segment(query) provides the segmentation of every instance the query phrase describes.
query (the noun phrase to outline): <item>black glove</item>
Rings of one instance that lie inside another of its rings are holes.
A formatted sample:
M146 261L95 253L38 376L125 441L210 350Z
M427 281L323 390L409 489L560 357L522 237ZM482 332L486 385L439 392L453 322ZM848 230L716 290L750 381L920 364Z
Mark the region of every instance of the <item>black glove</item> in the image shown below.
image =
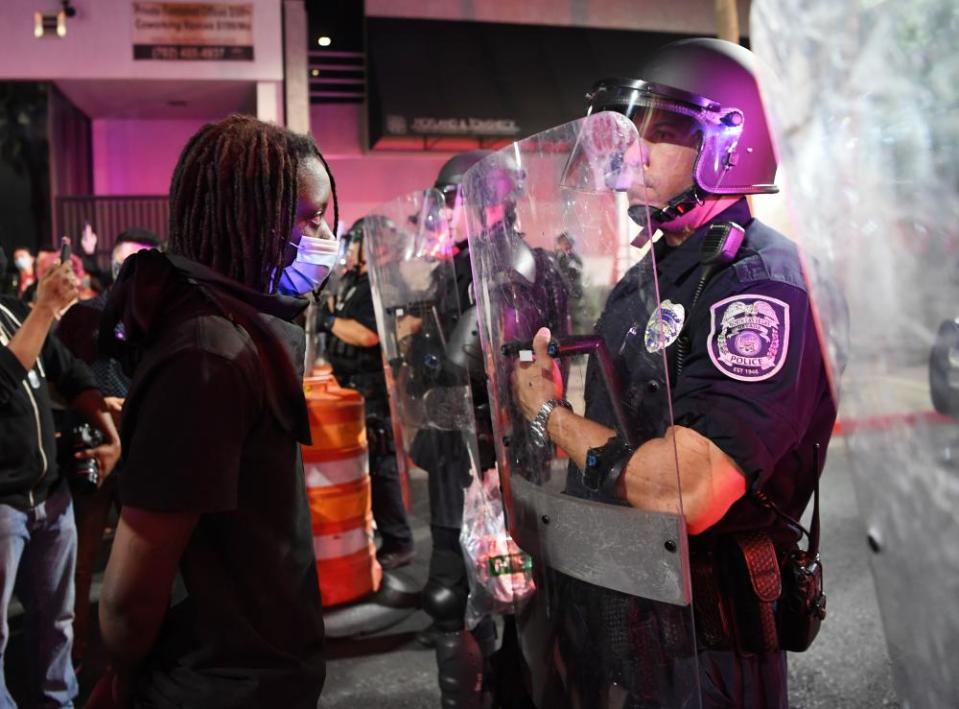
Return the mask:
M317 332L322 333L327 332L332 333L333 324L336 319L335 315L326 310L321 310L317 318Z

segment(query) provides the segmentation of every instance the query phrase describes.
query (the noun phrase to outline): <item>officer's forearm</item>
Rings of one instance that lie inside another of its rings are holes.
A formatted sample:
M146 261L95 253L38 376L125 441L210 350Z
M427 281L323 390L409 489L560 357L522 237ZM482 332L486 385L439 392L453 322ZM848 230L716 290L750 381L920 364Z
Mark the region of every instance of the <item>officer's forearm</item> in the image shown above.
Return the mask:
M336 337L350 345L361 347L371 347L377 345L379 342L377 334L357 321L352 319L338 317L333 320L331 331Z
M652 511L685 515L687 528L690 534L698 534L719 521L734 502L746 493L745 477L733 461L712 442L694 430L680 426L672 426L664 437L650 440L640 446L632 456L618 484L619 492L635 507Z
M550 415L547 428L550 439L556 446L564 451L574 463L578 467L582 470L585 466L586 453L589 449L603 445L612 437L616 435L615 431L561 407L556 407Z

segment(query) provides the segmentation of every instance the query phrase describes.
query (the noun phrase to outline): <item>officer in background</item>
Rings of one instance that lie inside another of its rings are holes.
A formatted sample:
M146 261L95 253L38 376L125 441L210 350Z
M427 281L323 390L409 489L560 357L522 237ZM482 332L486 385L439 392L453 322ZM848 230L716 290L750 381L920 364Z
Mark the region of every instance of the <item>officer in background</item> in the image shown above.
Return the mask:
M712 38L674 42L658 52L636 79L602 80L591 93L590 112L617 110L634 120L640 137L629 191L630 216L644 228L634 245L644 246L658 229L663 235L653 246L659 286L659 305L637 297L639 268L648 267L646 259L626 273L610 294L596 327L612 356L624 391L633 393L623 404L640 443L634 451L617 433L609 398L592 357L586 374L586 416L575 415L557 396L546 345L552 333L542 328L533 341L536 362L520 365L513 379L515 395L527 419L572 460L566 493L596 500L622 499L645 510L674 512L677 461L682 504L689 535L700 695L703 707L787 707L786 656L768 598L760 598L761 566L778 578L778 565L797 545L799 520L817 485L836 412L796 245L752 217L744 194L773 192L776 162L754 74L752 53L737 45ZM560 607L570 622L559 624L563 693L593 707L615 687L628 706L673 706L664 689L679 672L683 653L669 647L669 639L683 636L682 617L658 601L620 596L610 590L568 579ZM643 411L662 408L670 391L674 424L661 431ZM578 617L604 618L586 630L573 621ZM665 348L668 382L660 375ZM742 127L735 141L729 128Z
M377 557L383 569L393 569L410 563L414 553L413 539L404 504L394 447L388 396L371 289L362 237L363 227L361 219L352 226L346 237L349 241L349 259L354 265L343 277L336 294L328 304L329 309L322 311L318 321L318 331L329 333L327 355L339 385L358 391L364 397L372 493L372 510L382 541Z
M471 632L465 628L465 615L470 589L460 537L462 527L465 488L470 484L472 466L468 450L459 431L424 428L417 432L411 446L410 457L416 465L427 472L432 544L428 579L423 591L423 608L433 619L433 626L418 635L419 642L435 648L442 707L481 707L484 684L489 685L490 675L488 661L495 647L496 633L494 622L487 616ZM442 166L434 186L444 196L445 214L427 217L448 220L450 238L449 251L441 256L452 259L452 267L434 273L434 289L445 309L437 315L456 352L444 351L441 356L453 356L468 369L480 459L479 466L482 470L495 466L495 453L492 446L489 407L482 361L471 361L470 357L479 354L478 343L471 345L455 335L477 319L472 293L472 269L465 228L460 187L464 172L491 153L485 149L455 155ZM422 321L409 315L403 324L410 336L409 345L415 352L431 346L429 341L422 337Z

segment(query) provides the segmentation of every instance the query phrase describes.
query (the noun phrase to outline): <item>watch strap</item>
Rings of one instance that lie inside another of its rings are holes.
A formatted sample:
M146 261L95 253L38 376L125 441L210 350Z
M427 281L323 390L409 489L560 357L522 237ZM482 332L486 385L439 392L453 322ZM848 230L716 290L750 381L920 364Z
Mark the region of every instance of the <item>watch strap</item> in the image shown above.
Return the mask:
M543 404L536 416L530 423L530 427L533 441L538 447L545 447L549 442L549 438L547 430L548 422L550 416L557 406L563 407L568 410L573 410L571 405L566 399L551 399Z

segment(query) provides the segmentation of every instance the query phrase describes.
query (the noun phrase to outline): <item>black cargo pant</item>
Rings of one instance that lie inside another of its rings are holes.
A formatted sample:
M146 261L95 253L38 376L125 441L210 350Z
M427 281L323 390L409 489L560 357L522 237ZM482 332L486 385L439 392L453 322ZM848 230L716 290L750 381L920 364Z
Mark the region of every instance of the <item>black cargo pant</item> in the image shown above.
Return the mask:
M388 551L412 547L413 539L404 503L393 438L388 403L380 399L366 399L365 408L369 449L369 466L371 478L372 512L383 543L382 548Z

